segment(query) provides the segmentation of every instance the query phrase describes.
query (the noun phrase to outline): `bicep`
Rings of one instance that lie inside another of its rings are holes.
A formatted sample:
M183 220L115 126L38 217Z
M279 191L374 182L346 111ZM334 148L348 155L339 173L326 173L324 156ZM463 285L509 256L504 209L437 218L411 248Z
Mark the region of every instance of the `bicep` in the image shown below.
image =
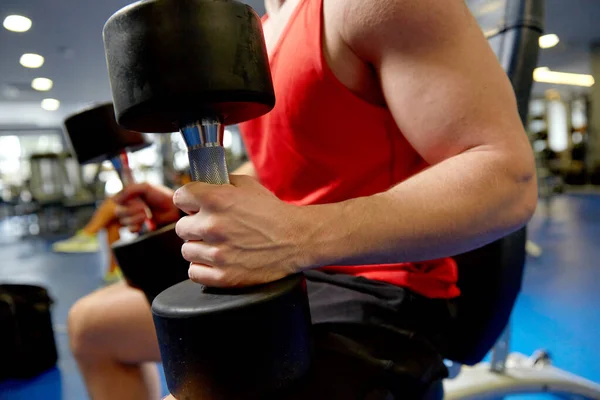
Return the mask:
M388 8L373 29L364 28L370 44L364 51L365 56L376 70L386 102L400 130L415 149L428 163L433 164L473 148L484 146L510 147L514 143L522 143L525 136L518 116L514 94L509 81L475 21L462 0L424 0L417 2L402 0L383 0Z

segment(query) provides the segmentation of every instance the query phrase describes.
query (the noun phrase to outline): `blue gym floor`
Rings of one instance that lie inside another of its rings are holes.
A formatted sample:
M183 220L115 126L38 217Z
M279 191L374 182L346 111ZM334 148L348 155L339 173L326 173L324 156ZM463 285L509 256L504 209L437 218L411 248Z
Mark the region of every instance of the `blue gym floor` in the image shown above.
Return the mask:
M530 239L542 247L544 253L538 258L529 258L523 290L512 318L512 350L528 354L540 348L546 349L552 354L554 365L600 383L600 291L598 287L600 280L600 195L591 194L555 196L548 210L542 203L529 226ZM100 286L107 261L105 253L85 255L61 255L50 252L50 242L39 239L22 240L14 236L15 227L9 222L0 223L0 282L34 283L47 286L56 302L53 312L56 336L60 356L59 367L31 381L0 383L0 400L79 400L88 399L75 363L69 352L65 323L69 307L80 297ZM547 399L551 397L537 396L522 397L529 399Z

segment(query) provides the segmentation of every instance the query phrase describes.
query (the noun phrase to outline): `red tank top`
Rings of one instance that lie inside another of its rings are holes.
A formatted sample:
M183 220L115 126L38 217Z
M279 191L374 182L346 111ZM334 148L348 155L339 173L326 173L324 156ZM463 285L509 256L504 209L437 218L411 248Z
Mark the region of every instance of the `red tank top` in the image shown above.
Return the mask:
M338 80L328 66L322 51L322 0L300 0L270 56L270 63L277 101L274 109L267 115L239 125L250 158L256 169L260 182L282 200L299 205L331 203L382 192L424 169L428 166L405 139L386 108L373 105L359 98ZM450 257L427 262L356 266L333 266L322 268L327 271L339 272L381 281L404 287L430 298L450 298L458 295L456 264Z

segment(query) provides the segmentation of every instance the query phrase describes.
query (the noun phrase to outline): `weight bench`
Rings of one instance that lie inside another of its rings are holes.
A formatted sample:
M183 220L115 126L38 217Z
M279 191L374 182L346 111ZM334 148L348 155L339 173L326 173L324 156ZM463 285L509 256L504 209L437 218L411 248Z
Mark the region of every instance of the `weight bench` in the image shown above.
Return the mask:
M36 215L38 219L39 230L39 234L56 233L66 229L65 218L65 212L63 204L66 198L65 189L68 183L63 164L64 160L64 155L57 153L41 153L31 155L29 159L31 172L29 190L31 193L33 202L36 207Z
M548 393L555 394L567 399L600 399L600 385L553 367L549 356L543 352L536 352L531 358L517 353L509 354L509 318L521 288L526 255L526 229L524 228L506 237L477 250L455 257L458 265L461 295L457 300L457 318L450 335L450 351L444 355L450 362L450 377L444 381L445 400L473 400L500 399L513 394ZM521 120L526 123L534 69L537 63L539 45L538 40L543 30L544 0L467 0L467 4L477 19L489 42L512 82L517 98ZM491 363L480 363L491 349Z

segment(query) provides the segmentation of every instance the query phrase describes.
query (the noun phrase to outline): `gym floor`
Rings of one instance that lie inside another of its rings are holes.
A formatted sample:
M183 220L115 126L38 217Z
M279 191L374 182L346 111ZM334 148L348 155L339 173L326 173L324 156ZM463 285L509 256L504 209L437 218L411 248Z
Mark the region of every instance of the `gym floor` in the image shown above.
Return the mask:
M530 239L543 248L543 254L538 258L529 258L523 290L513 315L511 350L529 354L541 348L549 351L556 366L600 383L600 347L598 343L600 320L600 291L597 286L600 281L600 247L597 242L600 237L600 194L571 194L554 197L548 209L542 204L529 226ZM0 283L34 283L47 287L55 301L53 312L56 338L60 356L58 367L33 380L22 382L6 382L0 385L0 400L87 400L86 392L75 362L69 351L65 324L69 308L77 299L100 286L107 261L105 253L78 255L53 254L50 249L51 241L39 239L22 240L15 236L16 228L15 221L3 221L0 225ZM519 399L551 399L550 395L518 396Z

